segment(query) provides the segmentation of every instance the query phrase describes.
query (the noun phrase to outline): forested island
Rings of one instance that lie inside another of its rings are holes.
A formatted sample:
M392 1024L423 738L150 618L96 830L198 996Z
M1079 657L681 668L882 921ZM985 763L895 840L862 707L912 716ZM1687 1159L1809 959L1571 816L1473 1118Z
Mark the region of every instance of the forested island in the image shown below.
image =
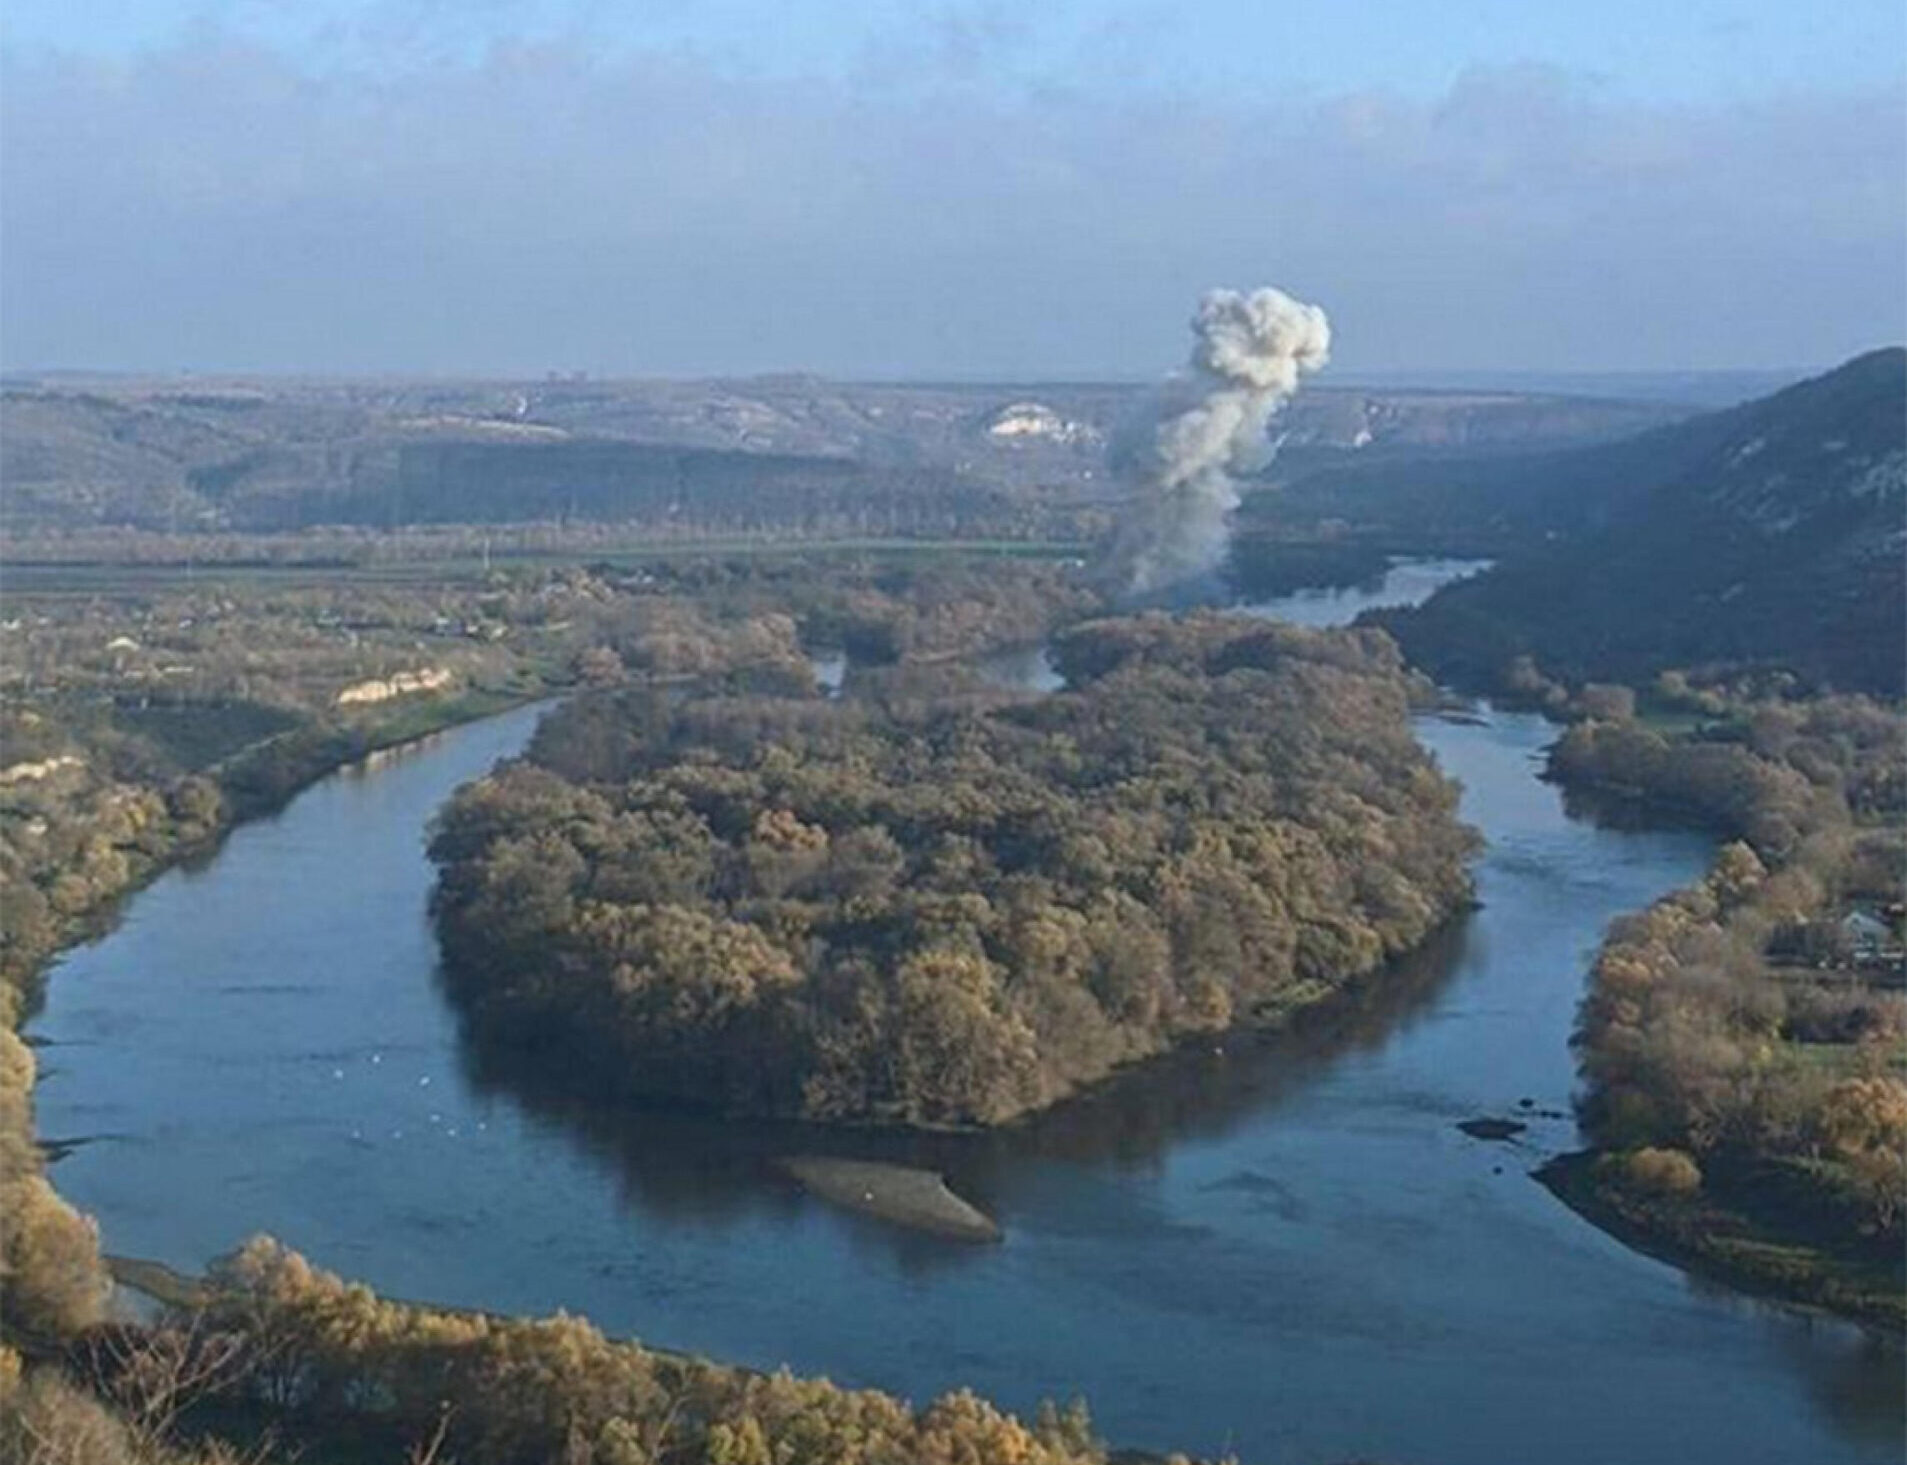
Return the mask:
M1190 1035L1277 1017L1330 993L1418 943L1466 902L1472 834L1456 820L1456 791L1412 738L1407 720L1412 684L1390 640L1372 632L1316 632L1201 613L1086 623L1055 643L1067 690L1033 701L907 668L845 699L665 695L641 687L573 701L544 722L526 760L464 790L442 816L430 849L442 872L435 906L452 989L482 1040L533 1052L595 1093L756 1114L930 1126L1002 1123Z

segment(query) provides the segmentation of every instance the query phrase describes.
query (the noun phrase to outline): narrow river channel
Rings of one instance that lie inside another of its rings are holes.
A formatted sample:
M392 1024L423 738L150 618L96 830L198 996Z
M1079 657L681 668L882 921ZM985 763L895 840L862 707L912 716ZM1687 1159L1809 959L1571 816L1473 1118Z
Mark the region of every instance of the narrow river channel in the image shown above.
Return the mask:
M56 1168L59 1188L100 1220L107 1249L195 1270L254 1231L270 1231L324 1265L395 1295L513 1311L582 1311L612 1333L925 1397L966 1384L1017 1409L1082 1392L1116 1444L1235 1453L1251 1465L1370 1458L1435 1465L1891 1461L1901 1458L1901 1355L1851 1327L1739 1299L1623 1248L1556 1203L1526 1172L1575 1140L1570 1120L1538 1120L1518 1143L1476 1142L1454 1127L1469 1116L1567 1108L1573 1076L1567 1041L1588 958L1606 921L1696 876L1711 848L1694 834L1608 830L1571 817L1537 772L1553 729L1534 717L1492 711L1473 724L1424 718L1418 732L1465 788L1464 813L1489 839L1478 869L1482 909L1362 999L1278 1039L1236 1038L1138 1070L1036 1122L988 1137L883 1138L579 1109L476 1070L435 982L423 831L452 789L523 746L538 713L525 710L448 733L323 781L276 818L240 829L205 868L169 874L134 901L117 930L61 960L30 1036L42 1046L41 1134L81 1142ZM931 1164L1002 1223L1003 1245L942 1243L832 1210L802 1194L769 1163L776 1154L825 1148ZM1462 567L1405 564L1379 589L1310 594L1254 609L1321 624L1424 593Z

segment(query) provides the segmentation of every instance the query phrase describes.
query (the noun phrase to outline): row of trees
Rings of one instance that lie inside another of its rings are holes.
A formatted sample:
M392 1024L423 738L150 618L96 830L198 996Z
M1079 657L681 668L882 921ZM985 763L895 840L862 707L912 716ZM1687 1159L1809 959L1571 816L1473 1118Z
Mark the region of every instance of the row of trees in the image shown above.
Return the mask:
M1316 633L1211 615L1089 623L1059 642L1070 690L1038 701L981 693L955 676L934 696L913 676L871 679L850 699L699 696L671 700L645 688L577 700L548 718L527 760L466 788L441 816L431 848L441 870L435 905L453 989L482 1039L532 1051L592 1090L741 1111L925 1125L995 1123L1043 1105L1185 1035L1281 1014L1417 944L1467 898L1471 835L1455 818L1456 791L1415 743L1407 723L1408 680L1391 642L1376 633Z
M910 660L939 660L1041 642L1058 626L1098 611L1098 599L1076 568L1046 560L1005 558L968 559L939 555L921 558L841 559L705 558L661 561L618 582L627 587L692 603L709 616L729 622L770 615L793 618L804 646L844 649L857 665L881 665Z
M0 1454L44 1465L185 1465L175 1442L211 1418L250 1420L250 1435L268 1430L295 1458L304 1446L348 1439L355 1458L510 1465L1049 1465L1106 1465L1084 1406L1046 1407L1024 1422L966 1391L949 1394L918 1410L892 1395L780 1374L760 1374L610 1340L579 1318L515 1319L392 1303L317 1269L270 1239L257 1238L213 1269L204 1308L146 1327L98 1327L72 1338L62 1367L22 1371L18 1356L0 1350ZM240 1453L209 1440L190 1455L193 1462L265 1461L262 1450Z
M1550 755L1550 773L1571 788L1613 793L1650 807L1687 813L1725 834L1745 839L1759 852L1780 861L1793 851L1805 833L1857 822L1887 822L1907 813L1907 721L1884 705L1859 695L1790 700L1723 700L1710 693L1711 720L1679 735L1634 720L1627 711L1608 719L1589 718L1570 727Z

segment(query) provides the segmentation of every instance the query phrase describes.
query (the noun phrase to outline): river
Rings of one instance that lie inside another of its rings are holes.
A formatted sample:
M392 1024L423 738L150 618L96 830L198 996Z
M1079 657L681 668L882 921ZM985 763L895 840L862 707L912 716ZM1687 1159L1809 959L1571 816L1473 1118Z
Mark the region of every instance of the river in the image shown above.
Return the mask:
M1366 1457L1428 1465L1898 1461L1901 1450L1901 1355L1852 1327L1738 1298L1620 1246L1557 1203L1526 1172L1576 1139L1568 1119L1539 1120L1515 1143L1472 1141L1455 1124L1478 1114L1567 1109L1574 1074L1566 1043L1586 964L1605 922L1696 876L1711 848L1695 834L1609 830L1571 817L1536 773L1553 729L1535 717L1491 711L1474 724L1423 718L1418 732L1465 788L1463 811L1489 838L1477 870L1482 909L1364 996L1279 1038L1235 1037L1146 1066L1030 1124L987 1136L914 1138L838 1134L588 1109L479 1070L435 981L423 829L453 788L521 747L539 714L527 709L437 736L317 784L277 817L241 828L206 867L170 872L134 901L116 930L60 960L29 1036L42 1047L41 1134L80 1142L55 1170L61 1191L100 1219L106 1248L194 1270L259 1229L389 1294L511 1311L577 1310L615 1334L927 1397L966 1384L1017 1409L1083 1392L1103 1433L1119 1444L1235 1453L1256 1465ZM833 1210L796 1190L770 1158L820 1147L934 1165L1005 1227L1000 1246L947 1244ZM1386 584L1256 607L1325 623L1415 593L1437 577L1402 564Z

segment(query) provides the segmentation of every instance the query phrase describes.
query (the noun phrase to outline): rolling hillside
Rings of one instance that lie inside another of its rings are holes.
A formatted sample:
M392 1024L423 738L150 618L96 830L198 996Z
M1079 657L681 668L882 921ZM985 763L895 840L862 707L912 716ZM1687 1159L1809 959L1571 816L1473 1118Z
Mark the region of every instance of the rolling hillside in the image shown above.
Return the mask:
M1149 390L1128 384L859 384L788 375L731 381L479 382L11 378L0 398L0 527L13 534L120 528L196 533L284 532L325 523L388 529L413 524L537 522L565 519L720 532L796 529L913 534L1073 533L1069 511L1114 500L1125 490L1107 470L1108 440L1148 418ZM1339 463L1388 454L1495 450L1607 440L1685 414L1676 404L1530 394L1322 388L1301 396L1278 424L1288 453L1314 463Z

